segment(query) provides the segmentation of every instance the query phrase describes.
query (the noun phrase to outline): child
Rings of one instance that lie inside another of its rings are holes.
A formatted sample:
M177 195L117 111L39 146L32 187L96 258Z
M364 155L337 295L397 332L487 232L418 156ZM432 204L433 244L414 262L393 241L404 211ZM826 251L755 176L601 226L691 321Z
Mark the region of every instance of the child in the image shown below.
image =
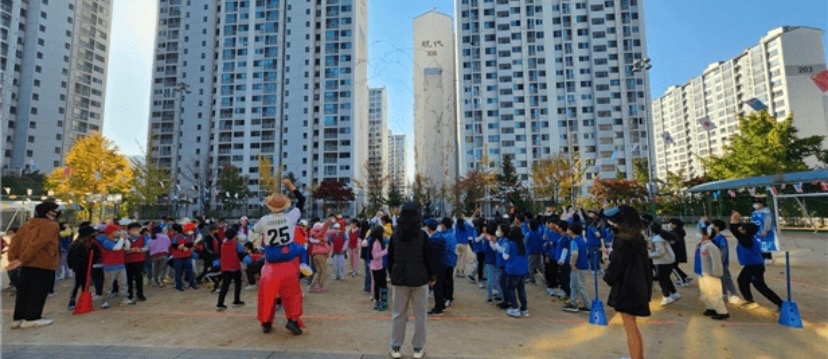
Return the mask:
M659 283L663 296L663 298L660 304L664 306L671 304L682 297L677 292L675 287L670 277L675 259L675 255L671 247L668 243L668 238L674 236L674 234L662 230L661 226L657 221L650 226L654 236L651 244L652 248L649 252L649 257L652 261L655 267Z
M349 229L347 234L348 238L347 253L350 264L351 274L352 277L356 277L359 269L359 260L361 245L359 225L359 221L355 219L351 219L349 223Z
M554 259L558 265L558 279L564 295L563 297L558 297L566 304L572 295L570 281L571 270L570 255L571 239L568 235L569 224L566 220L562 220L557 223L557 230L559 236L555 251Z
M426 228L426 232L429 238L429 254L432 259L436 273L436 281L432 287L434 295L434 306L427 314L429 315L442 316L445 308L445 285L446 263L446 242L442 233L437 231L439 225L436 219L430 218L424 221Z
M457 265L458 259L457 252L457 241L452 228L454 224L453 220L449 217L444 217L438 227L438 231L442 234L446 244L445 254L446 256L446 271L444 276L444 280L445 307L450 307L454 300L454 270Z
M736 289L729 268L729 246L726 238L722 233L723 230L727 228L727 224L721 219L716 219L711 222L712 234L711 232L712 242L721 250L723 269L722 282L723 286L722 290L725 297L730 304L739 305L744 303L736 294Z
M317 293L326 292L327 290L324 286L324 277L326 273L327 265L327 259L331 252L331 248L327 241L323 238L320 240L315 234L319 233L321 234L323 230L323 223L317 223L313 226L309 240L312 245L310 252L312 256L313 264L313 269L315 273L310 287L308 291Z
M89 256L91 251L93 258L93 262L100 260L101 253L97 247L92 244L95 232L94 228L89 226L79 227L77 240L73 242L69 248L67 255L67 263L75 274L75 284L70 297L68 307L70 311L74 310L76 302L75 299L77 295L78 289L83 289L87 279L89 269Z
M570 302L563 307L563 311L576 312L580 311L589 312L590 310L588 306L589 301L584 274L589 272L588 254L586 242L582 236L583 228L579 222L574 222L568 226L567 235L571 238L569 250L569 259L564 259L564 263L569 263L570 273ZM579 298L583 303L582 307L577 305Z
M750 287L751 284L770 301L777 306L777 310L776 314L778 315L782 305L782 299L772 290L767 286L764 280L764 274L765 270L764 261L761 250L761 241L755 236L759 231L759 227L753 223L740 223L741 217L739 213L734 211L731 216L731 231L738 240L737 253L739 263L744 266L737 279L740 291L746 302L741 308L749 310L760 306L754 302Z
M475 238L475 243L483 243L475 246L484 249L484 260L486 281L487 295L487 303L493 305L495 301L501 299L499 294L504 292L499 284L499 280L497 262L497 252L489 243L495 240L494 234L497 230L493 221L484 221L480 228L480 235ZM482 284L482 280L479 282Z
M59 234L59 244L60 260L58 268L56 272L56 280L70 279L74 277L70 267L67 262L68 251L73 239L73 232L68 223L64 222L59 224L60 231Z
M169 248L171 244L170 238L163 232L163 227L158 226L153 227L149 242L149 252L152 264L152 281L156 287L164 287L163 276L166 273L167 263L169 255Z
M669 221L670 233L674 234L674 241L669 242L675 254L675 261L673 265L673 271L679 279L674 283L683 287L689 287L689 283L692 279L692 277L688 275L679 267L680 263L687 263L687 252L685 242L686 232L684 229L684 224L682 220L678 218L671 218Z
M505 271L505 261L502 255L503 251L507 244L509 239L506 237L509 230L509 225L504 223L498 225L495 234L495 238L490 242L490 246L497 252L496 259L496 267L497 265L496 275L498 279L498 284L504 294L502 295L503 301L497 305L498 307L505 310L511 308L512 303L508 300L511 299L505 295L505 292L508 288L507 277Z
M346 241L346 237L340 224L335 222L333 225L333 233L329 234L327 240L332 245L333 255L332 254L335 280L345 280L345 261Z
M197 289L195 282L195 277L192 262L192 248L194 244L195 236L195 225L191 223L187 223L183 228L178 224L172 225L174 234L172 241L172 250L173 264L175 272L175 288L180 292L184 291L182 275L188 280L189 287L193 289Z
M556 230L559 219L557 216L550 216L547 220L544 237L545 271L545 277L547 288L547 292L549 296L556 296L560 298L565 297L565 293L559 286L557 261L555 255L557 251L557 244L560 238L560 234Z
M543 231L536 219L534 219L529 221L529 229L528 236L526 239L526 248L528 251L528 273L529 283L536 284L535 273L537 272L544 273L544 267L542 266L543 240Z
M146 254L149 250L149 241L146 240L146 237L140 234L141 226L139 222L133 222L128 225L128 234L127 239L130 244L130 249L126 253L126 267L128 299L133 300L136 298L141 301L146 301L143 289L143 277L144 265L146 258ZM133 290L135 291L136 297L133 297Z
M604 246L603 240L599 229L600 219L593 216L594 212L590 211L589 214L589 224L586 229L586 242L589 266L590 270L597 271L601 270L601 250Z
M521 317L529 317L528 307L525 290L525 280L528 273L528 259L526 247L524 243L524 235L520 227L516 226L512 226L509 231L507 246L502 251L502 256L505 262L505 273L507 277L507 288L504 296L509 303L511 303L511 308L506 311L507 315L517 318ZM518 300L521 304L518 308Z
M104 284L102 309L108 309L110 305L107 298L113 290L113 284L118 280L120 293L124 298L120 305L135 304L133 300L128 298L126 273L125 268L125 252L130 249L130 243L125 237L120 227L116 224L109 224L104 229L102 235L99 235L97 239L103 248L101 257L103 262Z
M236 230L231 228L225 231L225 238L220 247L219 257L221 273L221 288L218 299L217 310L220 312L228 308L223 304L229 288L231 279L234 283L234 300L233 305L236 307L246 304L240 300L241 288L241 260L246 254L242 244L237 241L236 234Z
M368 245L371 251L370 262L370 267L373 278L374 310L383 311L387 310L387 279L386 270L384 264L384 259L387 254L387 247L383 238L383 229L379 226L375 226L371 233Z
M717 246L711 240L710 233L707 228L700 230L702 239L696 249L694 271L699 277L699 286L701 293L701 300L705 305L706 309L703 314L710 317L715 320L724 320L730 317L722 297L722 288L721 277L723 273L721 253Z

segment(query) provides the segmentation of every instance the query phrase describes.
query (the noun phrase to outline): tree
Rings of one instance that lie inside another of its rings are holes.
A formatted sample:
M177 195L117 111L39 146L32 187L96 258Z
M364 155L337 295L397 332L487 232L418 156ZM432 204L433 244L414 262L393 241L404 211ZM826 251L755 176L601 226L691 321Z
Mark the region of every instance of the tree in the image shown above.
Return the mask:
M777 174L796 171L803 171L809 169L803 160L810 156L815 156L821 159L826 159L826 152L821 147L823 136L813 136L802 138L797 137L798 130L792 125L793 117L789 115L785 120L780 121L763 110L739 119L738 131L730 137L729 143L724 146L724 154L720 156L711 156L702 162L712 180L730 179L756 176Z
M394 212L395 209L400 207L403 203L404 198L397 185L397 181L390 181L389 188L387 196L386 204L391 212Z
M258 158L259 176L259 192L267 193L268 191L277 192L281 184L280 173L274 176L273 171L273 167L271 159L271 155L259 154Z
M143 212L145 212L146 206L153 206L159 203L159 198L168 192L168 190L172 184L172 179L169 169L165 168L159 166L150 148L145 151L145 156L143 160L136 158L131 159L131 163L134 175L132 183L132 191L127 195L127 199L133 209L141 208ZM157 213L152 213L151 218L159 217ZM146 217L147 213L142 213L142 217Z
M638 208L639 210L643 209L642 204L646 202L647 192L645 187L636 180L620 179L595 179L591 191L594 202L603 206L610 205L628 204Z
M120 154L117 146L97 131L88 136L77 139L65 156L65 167L55 168L53 172L46 177L46 188L54 191L57 197L66 200L70 200L83 205L85 212L84 219L93 219L93 214L97 213L96 209L103 205L104 199L98 195L117 194L124 194L128 193L133 183L133 171L124 155Z
M633 158L633 177L641 183L649 183L650 181L649 159L644 157Z
M568 156L559 153L551 157L533 163L531 176L535 187L535 192L537 196L548 198L554 206L559 206L567 203L571 204L573 191L576 187L580 186L586 168L581 169L580 160L574 160Z
M251 197L252 193L249 189L249 177L241 175L238 168L229 164L224 166L219 174L217 181L219 191L219 197L224 196L224 208L232 211L240 207L242 203L246 203L245 199Z
M371 165L367 159L363 165L366 181L354 181L355 186L365 192L367 196L368 204L366 209L368 213L376 213L387 202L383 192L386 185L389 181L390 176L382 174L382 170L376 166Z
M505 202L513 206L517 212L525 212L529 207L526 199L528 194L525 187L522 184L516 172L516 168L512 162L512 155L503 155L501 163L501 170L497 177L499 193L502 195Z
M318 186L313 193L313 198L322 200L326 208L332 203L335 207L337 211L341 210L342 205L349 201L353 201L355 197L353 190L344 183L336 180L323 180Z
M412 188L412 199L421 209L424 217L435 215L434 210L432 207L433 202L437 195L437 189L429 179L420 174L416 174Z
M33 195L38 195L43 194L43 189L45 180L45 176L37 171L33 172L25 172L20 176L11 175L3 176L1 181L4 188L9 188L9 194L14 195L26 195L28 190L31 189Z
M486 190L487 182L486 175L482 172L478 170L473 170L464 177L459 177L457 181L453 192L456 197L455 201L455 214L459 215L464 213L468 214L473 212L480 207L480 201L484 199L486 195Z

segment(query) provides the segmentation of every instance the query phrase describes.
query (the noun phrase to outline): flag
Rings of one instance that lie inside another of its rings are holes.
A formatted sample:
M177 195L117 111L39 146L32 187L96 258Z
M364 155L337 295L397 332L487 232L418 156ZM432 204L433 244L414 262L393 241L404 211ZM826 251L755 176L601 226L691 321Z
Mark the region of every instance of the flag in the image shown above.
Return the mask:
M596 171L600 172L601 162L602 164L602 157L601 159L600 157L595 160L595 167Z
M64 166L64 175L65 177L69 177L71 174L71 170L70 166L66 166L65 168Z
M237 200L239 197L238 193L235 193L234 196Z
M731 190L728 190L728 194L729 194L731 198L736 198L736 193L733 189L729 189Z
M230 197L230 193L229 192L225 192L226 197L229 198Z
M748 100L744 103L746 104L752 108L753 110L758 111L765 109L767 109L767 106L761 102L762 101L757 98L753 98Z
M713 191L712 196L714 200L718 200L721 194L721 192L722 191L718 190L714 192Z
M101 175L100 171L96 171L95 174L95 178L96 180L100 180L101 179Z
M777 196L779 194L777 189L773 186L769 186L769 191L775 196Z
M715 128L715 126L708 116L703 117L697 120L698 122L702 127L705 131L709 131Z
M803 185L800 181L800 183L796 184L793 185L794 189L795 189L796 193L803 193Z
M819 183L822 191L828 191L828 181L823 181Z
M817 86L822 92L828 92L828 70L824 70L822 71L817 73L812 76L811 78Z
M663 143L664 141L665 146L669 145L673 143L673 139L669 132L665 131L666 132L662 133Z
M748 191L751 197L755 197L756 196L756 192L755 187L752 187L748 189Z
M613 151L612 155L610 159L613 161L615 161L617 159L618 151Z

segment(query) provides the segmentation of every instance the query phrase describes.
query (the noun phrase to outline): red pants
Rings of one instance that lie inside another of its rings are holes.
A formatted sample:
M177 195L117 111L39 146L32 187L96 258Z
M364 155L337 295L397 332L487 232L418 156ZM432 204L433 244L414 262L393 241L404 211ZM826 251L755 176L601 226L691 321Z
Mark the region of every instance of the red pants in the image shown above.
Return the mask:
M257 319L262 323L272 323L274 319L276 306L276 298L280 297L284 308L286 319L297 321L301 329L306 327L300 318L303 313L303 299L298 277L299 269L298 261L293 260L288 262L274 263L265 263L261 271L261 275L258 290L258 312Z

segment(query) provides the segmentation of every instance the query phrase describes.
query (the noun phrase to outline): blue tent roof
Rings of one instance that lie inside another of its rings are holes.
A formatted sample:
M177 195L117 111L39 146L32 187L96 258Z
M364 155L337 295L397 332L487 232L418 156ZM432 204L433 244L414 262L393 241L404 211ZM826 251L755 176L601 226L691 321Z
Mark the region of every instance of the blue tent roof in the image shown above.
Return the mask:
M764 187L785 184L793 184L803 182L810 182L816 180L828 180L828 169L818 169L809 171L795 172L773 175L753 177L729 180L724 180L706 183L692 187L687 191L692 192L700 192L722 190L749 187Z

